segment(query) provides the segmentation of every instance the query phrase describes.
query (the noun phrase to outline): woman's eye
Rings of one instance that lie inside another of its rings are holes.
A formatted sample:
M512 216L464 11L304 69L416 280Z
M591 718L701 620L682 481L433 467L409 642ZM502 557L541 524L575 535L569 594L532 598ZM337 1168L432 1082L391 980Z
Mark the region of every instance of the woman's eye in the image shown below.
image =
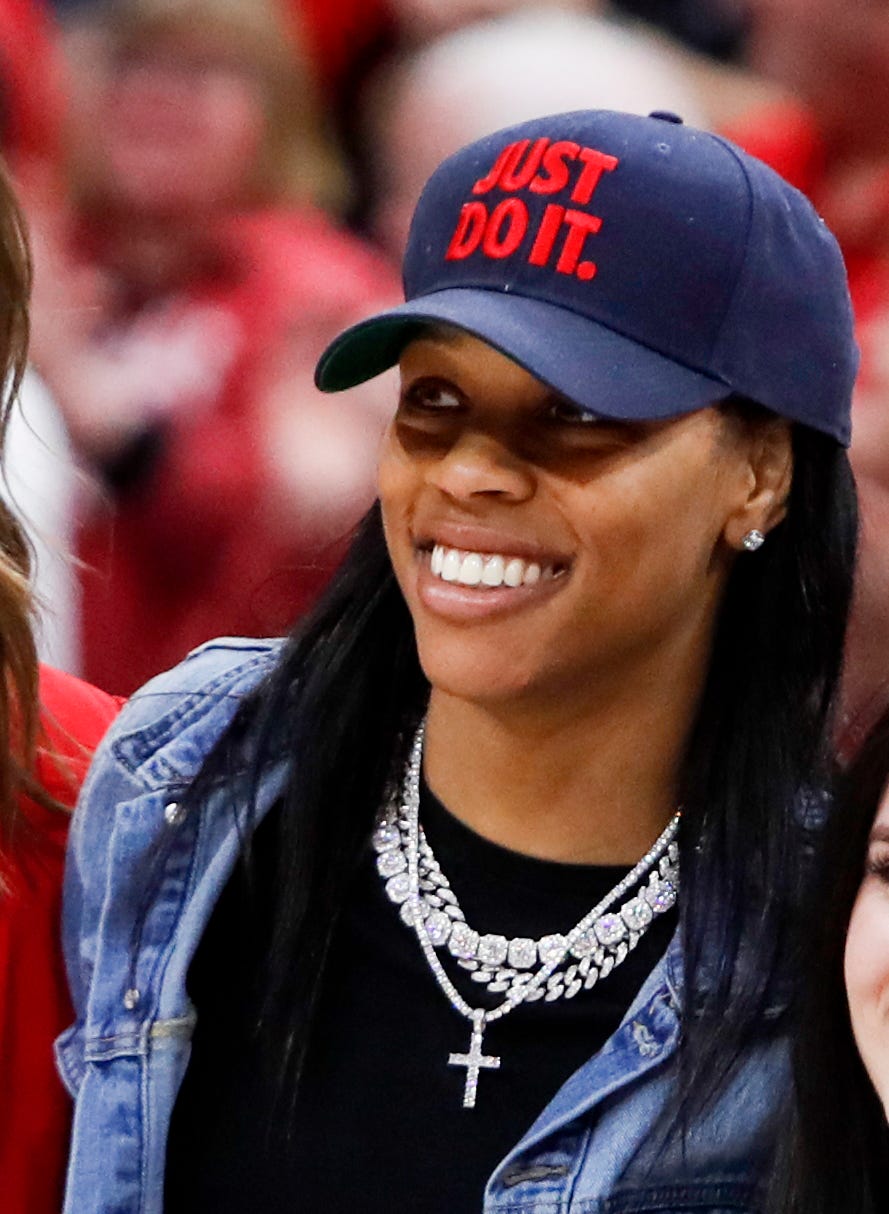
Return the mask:
M441 413L458 409L463 403L457 392L443 384L429 381L420 381L406 387L402 392L401 407L428 413Z
M593 426L600 424L600 420L596 415L584 410L569 400L554 400L548 409L548 417L556 422L569 425L586 426Z

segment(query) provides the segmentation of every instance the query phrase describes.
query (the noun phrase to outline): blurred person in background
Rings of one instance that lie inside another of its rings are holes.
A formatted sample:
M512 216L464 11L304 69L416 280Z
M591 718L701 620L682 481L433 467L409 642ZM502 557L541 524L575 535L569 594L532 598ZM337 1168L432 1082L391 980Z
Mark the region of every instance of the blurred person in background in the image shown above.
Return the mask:
M713 129L777 92L748 74L713 62L640 22L621 19L612 5L589 3L451 3L432 10L423 0L393 0L417 45L404 48L381 65L366 92L364 122L365 172L370 181L367 229L394 256L402 256L409 220L424 182L438 162L464 143L505 125L555 111L599 107L644 114L656 109L674 111L694 125ZM483 9L492 10L485 19L468 20L468 15ZM441 33L448 21L457 28Z
M87 509L78 536L83 602L83 670L99 685L124 693L213 634L284 631L317 593L336 561L342 540L370 500L377 440L383 424L383 392L364 390L333 411L312 385L313 358L330 334L396 294L395 275L377 254L337 228L328 215L345 193L342 172L327 142L300 51L273 7L256 0L125 0L92 13L91 82L75 81L74 207L66 222L44 225L34 318L34 359L60 404L80 456L101 475L106 492Z
M34 604L29 576L29 547L21 526L10 509L0 501L0 1178L3 1214L55 1214L60 1209L71 1109L54 1067L52 1041L72 1015L60 950L60 889L69 814L93 749L118 710L119 701L59 671L38 664L33 624ZM0 381L4 384L0 409L0 451L13 413L13 403L24 374L27 340L27 306L30 272L23 223L5 174L0 168Z
M748 0L750 31L748 57L750 65L786 89L784 101L753 109L727 133L809 195L839 240L848 269L862 363L854 404L854 437L851 456L860 494L862 526L859 568L844 679L844 718L839 741L843 753L853 753L889 701L889 7L867 0Z

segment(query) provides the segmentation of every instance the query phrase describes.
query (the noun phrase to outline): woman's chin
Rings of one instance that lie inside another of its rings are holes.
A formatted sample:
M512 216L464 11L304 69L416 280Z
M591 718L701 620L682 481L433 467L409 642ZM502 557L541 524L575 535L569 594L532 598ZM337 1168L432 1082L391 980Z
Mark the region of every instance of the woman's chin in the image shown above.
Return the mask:
M463 643L450 646L439 643L423 644L422 638L419 643L419 655L422 668L433 690L464 701L491 705L545 695L547 686L552 680L552 673L534 669L527 661L513 660L507 652L486 647L469 646Z

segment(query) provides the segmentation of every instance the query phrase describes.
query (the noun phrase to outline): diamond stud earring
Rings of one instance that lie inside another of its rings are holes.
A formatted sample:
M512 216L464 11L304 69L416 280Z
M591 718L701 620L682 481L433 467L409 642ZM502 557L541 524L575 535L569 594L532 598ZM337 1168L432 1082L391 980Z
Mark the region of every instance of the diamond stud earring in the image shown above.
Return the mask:
M765 536L759 529L751 529L742 537L742 545L745 550L749 552L753 552L759 549L765 541Z

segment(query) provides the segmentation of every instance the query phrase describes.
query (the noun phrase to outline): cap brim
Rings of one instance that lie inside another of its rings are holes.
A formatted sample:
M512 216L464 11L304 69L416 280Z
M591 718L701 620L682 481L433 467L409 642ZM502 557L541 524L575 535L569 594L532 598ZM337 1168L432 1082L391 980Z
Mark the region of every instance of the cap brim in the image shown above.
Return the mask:
M403 348L427 324L444 323L458 328L490 344L560 394L594 414L624 420L657 420L686 414L730 395L732 389L721 381L683 365L603 325L551 304L506 292L463 287L448 289L420 297L352 326L337 337L322 354L315 372L316 385L325 392L344 390L372 378L396 364Z

